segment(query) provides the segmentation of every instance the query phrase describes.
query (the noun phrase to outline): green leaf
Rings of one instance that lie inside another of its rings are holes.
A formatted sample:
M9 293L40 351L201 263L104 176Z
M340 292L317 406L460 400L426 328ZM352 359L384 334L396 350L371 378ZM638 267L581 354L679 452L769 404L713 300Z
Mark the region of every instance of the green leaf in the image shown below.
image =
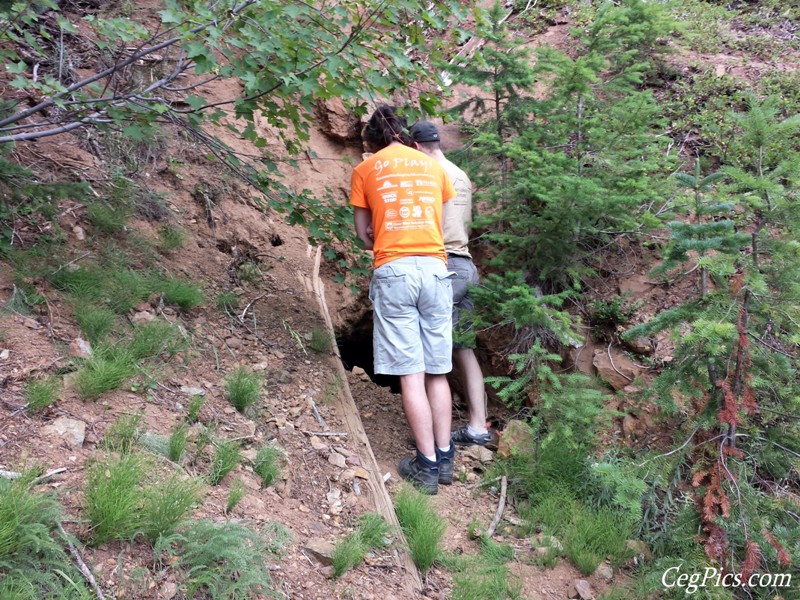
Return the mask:
M26 72L28 68L28 66L24 61L20 61L15 63L6 63L6 69L9 73L16 74Z

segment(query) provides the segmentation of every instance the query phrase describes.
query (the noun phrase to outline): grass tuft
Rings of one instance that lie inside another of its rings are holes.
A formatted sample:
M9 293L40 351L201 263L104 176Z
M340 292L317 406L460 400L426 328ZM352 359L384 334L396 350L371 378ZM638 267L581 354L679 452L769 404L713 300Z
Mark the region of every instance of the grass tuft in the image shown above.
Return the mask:
M229 473L241 462L241 456L239 452L239 445L235 442L225 442L217 445L211 464L209 474L209 482L213 485L218 485L224 478Z
M309 347L318 354L327 354L331 352L333 341L333 336L326 330L319 327L314 327L311 332L311 337L308 343Z
M123 414L109 429L103 439L103 445L106 449L124 454L130 453L140 434L140 427L142 423L144 415L143 413Z
M186 234L180 229L171 225L165 225L159 229L158 236L159 234L158 249L165 254L170 254L179 248L182 247L186 240Z
M240 478L236 478L232 483L229 490L225 512L226 514L230 514L231 512L246 494L247 491L244 484Z
M588 575L594 572L598 566L608 555L614 564L618 564L624 561L630 553L626 546L626 541L633 533L632 528L619 513L606 508L602 508L596 511L588 508L582 508L566 529L563 542L566 556L583 574Z
M265 559L270 550L265 537L240 524L229 522L217 524L209 520L188 521L177 534L163 538L156 544L155 551L156 557L165 554L179 558L178 564L182 569L182 584L185 589L185 597L232 598L248 598L263 595L277 595L269 572L269 565Z
M38 412L52 405L58 398L60 387L60 381L55 377L48 377L41 379L34 379L27 382L23 389L23 394L26 404L26 409L29 414Z
M262 479L262 487L265 488L274 483L280 476L281 462L283 458L283 454L280 448L269 444L264 444L258 451L253 466L253 471Z
M192 507L202 501L202 483L195 479L189 479L178 473L174 473L168 478L151 485L144 492L144 506L142 512L142 530L146 539L154 545L160 537L172 535L180 523L187 517Z
M156 282L157 290L162 293L164 301L168 304L177 306L184 310L189 310L203 304L203 293L198 287L190 283L176 279L170 278Z
M187 412L187 419L190 424L194 423L198 421L200 411L205 402L205 397L199 395L195 395L190 398L188 403Z
M81 330L88 340L93 346L103 341L110 332L114 330L117 318L115 313L106 308L89 304L82 304L75 309L75 318Z
M243 412L257 401L260 395L262 384L260 376L243 367L235 370L226 378L226 386L228 394L228 398L231 403L239 412Z
M380 515L373 513L367 513L361 517L356 530L338 543L334 549L331 556L334 572L334 577L338 578L348 570L360 564L371 549L387 546L390 542L389 536L390 528Z
M91 544L98 545L111 540L123 540L132 538L140 528L139 510L141 501L140 486L144 476L144 465L141 457L135 454L125 454L118 457L108 457L92 464L88 469L85 495L86 515L91 523Z
M76 391L82 399L96 399L106 392L118 388L135 373L135 366L132 358L124 352L100 352L95 349L95 353L77 373L74 383Z
M188 444L188 426L185 424L181 424L173 428L168 442L167 457L172 461L176 463L180 463Z
M399 521L407 540L412 560L422 572L426 572L441 555L442 551L440 546L442 537L446 528L446 522L438 516L432 507L429 498L419 492L409 485L403 485L395 498L395 508Z
M163 353L167 353L170 357L186 348L185 340L181 337L179 329L174 325L159 319L152 321L135 327L131 338L126 346L126 350L135 361L157 357Z
M232 292L227 292L227 291L219 294L216 301L217 308L223 312L236 310L239 306L239 300L237 295Z

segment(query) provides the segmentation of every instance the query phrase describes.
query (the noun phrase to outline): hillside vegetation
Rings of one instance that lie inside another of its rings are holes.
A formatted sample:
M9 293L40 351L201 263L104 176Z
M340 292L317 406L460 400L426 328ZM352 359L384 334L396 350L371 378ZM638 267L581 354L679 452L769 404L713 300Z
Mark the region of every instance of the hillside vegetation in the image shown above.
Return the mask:
M392 101L411 119L440 117L464 142L450 157L468 172L477 190L473 245L484 278L475 292L477 344L493 359L488 385L514 420L507 433L512 447L485 475L483 489L504 477L519 522L505 531L510 538L549 540L534 561L546 568L564 559L588 576L606 563L623 576L604 598L792 598L800 581L800 414L797 363L800 338L797 188L800 183L800 7L775 1L741 3L547 0L474 8L443 2L163 2L37 0L0 6L0 302L0 598L123 598L408 597L401 569L391 568L393 534L359 490L361 447L337 432L343 382L330 365L332 339L301 279L316 245L341 296L365 288L368 262L353 235L346 193L350 168L360 159L360 121L378 101ZM520 551L468 525L479 555L441 552L444 523L424 499L403 488L394 498L412 557L422 572L440 567L452 598L522 598L527 590L508 572ZM292 529L338 535L329 573L319 573L292 540ZM56 419L86 421L91 431L66 453L44 433ZM577 348L594 348L592 368L580 365ZM70 461L69 474L46 490L56 468ZM367 584L345 573L374 566ZM620 285L632 270L640 274L640 289ZM714 569L720 580L682 579Z

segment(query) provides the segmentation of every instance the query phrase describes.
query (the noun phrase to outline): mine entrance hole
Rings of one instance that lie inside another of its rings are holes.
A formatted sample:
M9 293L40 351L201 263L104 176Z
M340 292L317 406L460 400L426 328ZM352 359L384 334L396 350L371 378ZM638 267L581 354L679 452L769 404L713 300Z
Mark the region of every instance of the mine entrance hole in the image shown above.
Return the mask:
M390 387L394 393L400 393L400 385L398 376L378 375L374 374L373 355L373 325L371 312L367 312L354 324L347 329L336 331L337 342L343 365L347 370L351 370L355 366L362 368L376 384L385 387Z

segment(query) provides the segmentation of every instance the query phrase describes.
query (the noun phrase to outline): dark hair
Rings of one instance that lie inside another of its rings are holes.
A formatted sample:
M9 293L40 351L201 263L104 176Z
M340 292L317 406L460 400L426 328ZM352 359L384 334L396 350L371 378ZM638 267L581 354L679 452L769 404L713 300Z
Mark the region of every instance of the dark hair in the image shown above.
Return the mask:
M407 122L404 118L396 114L394 107L386 105L379 105L370 118L365 128L363 133L365 140L379 150L384 148L393 142L396 141L413 147L412 141L407 132Z

